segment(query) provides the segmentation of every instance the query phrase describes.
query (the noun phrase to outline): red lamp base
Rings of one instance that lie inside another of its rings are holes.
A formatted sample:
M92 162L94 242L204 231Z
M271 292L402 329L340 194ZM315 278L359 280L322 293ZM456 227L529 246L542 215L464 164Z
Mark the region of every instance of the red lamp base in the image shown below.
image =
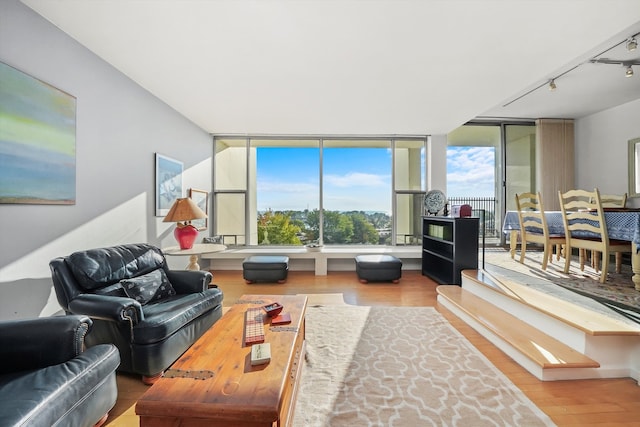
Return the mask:
M183 225L178 224L174 231L174 235L179 244L181 250L190 249L192 248L196 238L197 238L199 232L194 226L189 224Z

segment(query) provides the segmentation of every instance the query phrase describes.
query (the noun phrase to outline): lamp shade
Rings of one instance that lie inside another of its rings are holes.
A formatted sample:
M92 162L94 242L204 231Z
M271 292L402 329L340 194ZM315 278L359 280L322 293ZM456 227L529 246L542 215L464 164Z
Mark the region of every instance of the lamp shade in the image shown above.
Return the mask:
M180 248L183 250L191 249L198 235L198 231L194 226L190 224L190 220L207 218L206 213L201 210L191 198L177 198L168 213L163 220L163 222L178 222L174 231L174 235L179 244Z
M206 213L201 210L191 198L177 198L171 208L163 220L163 222L184 222L196 219L202 219L207 218Z

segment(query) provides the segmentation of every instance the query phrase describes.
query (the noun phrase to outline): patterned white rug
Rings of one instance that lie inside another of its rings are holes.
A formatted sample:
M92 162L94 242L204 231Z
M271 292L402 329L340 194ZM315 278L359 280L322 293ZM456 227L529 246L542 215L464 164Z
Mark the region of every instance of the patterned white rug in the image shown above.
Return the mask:
M317 305L309 304L306 316L306 332L307 350L293 424L297 427L324 426L549 426L554 423L479 352L432 307L366 307L343 305Z

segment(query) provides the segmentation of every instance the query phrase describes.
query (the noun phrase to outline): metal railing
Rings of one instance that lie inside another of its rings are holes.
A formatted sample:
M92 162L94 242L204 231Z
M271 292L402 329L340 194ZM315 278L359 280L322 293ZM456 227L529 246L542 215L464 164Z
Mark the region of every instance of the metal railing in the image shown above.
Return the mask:
M473 211L474 216L476 216L476 212L484 212L484 223L485 237L499 237L499 231L496 227L496 215L497 201L495 197L448 197L449 210L454 205L460 205L467 204L471 206ZM479 227L482 233L483 227Z

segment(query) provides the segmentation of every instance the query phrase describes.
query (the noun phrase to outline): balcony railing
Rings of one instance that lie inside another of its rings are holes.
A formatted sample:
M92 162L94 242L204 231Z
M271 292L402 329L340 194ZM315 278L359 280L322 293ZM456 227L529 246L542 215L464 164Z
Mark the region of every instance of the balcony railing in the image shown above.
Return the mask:
M473 216L478 216L482 219L484 213L484 229L485 237L499 237L499 231L496 227L496 217L497 201L495 197L452 197L448 196L449 210L451 206L467 204L471 206L473 210ZM482 234L483 228L481 223L480 230Z

